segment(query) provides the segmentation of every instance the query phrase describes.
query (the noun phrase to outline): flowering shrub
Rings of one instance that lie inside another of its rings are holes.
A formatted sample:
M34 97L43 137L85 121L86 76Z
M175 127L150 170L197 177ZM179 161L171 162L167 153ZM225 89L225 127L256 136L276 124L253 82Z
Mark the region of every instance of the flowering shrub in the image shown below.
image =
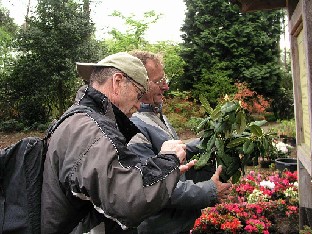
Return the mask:
M272 141L272 147L263 155L261 155L262 160L269 160L273 161L278 158L288 158L290 155L293 149L294 148L290 145L283 142L277 140L273 138Z
M279 233L278 225L281 219L285 218L293 225L298 222L298 195L297 172L284 171L281 176L276 172L271 175L263 175L259 173L251 172L242 178L240 183L233 185L231 194L227 201L213 207L209 207L203 210L201 216L195 221L192 233L254 233Z
M273 145L281 155L282 154L288 155L293 147L290 145L280 141L273 141Z
M198 122L200 122L205 113L203 108L199 105L191 97L190 92L171 91L168 95L164 100L163 107L163 112L169 120L170 122L179 134L187 129L193 131L194 135L195 135Z
M275 140L273 140L273 143L272 143L275 150L275 152L271 152L272 159L281 158L287 158L289 157L291 152L293 148L292 146L283 142Z
M236 86L238 91L237 92L234 97L235 101L236 100L242 101L241 102L242 107L250 113L263 113L267 109L270 107L270 103L261 95L258 94L254 91L250 90L245 82L241 83L235 83L235 87Z

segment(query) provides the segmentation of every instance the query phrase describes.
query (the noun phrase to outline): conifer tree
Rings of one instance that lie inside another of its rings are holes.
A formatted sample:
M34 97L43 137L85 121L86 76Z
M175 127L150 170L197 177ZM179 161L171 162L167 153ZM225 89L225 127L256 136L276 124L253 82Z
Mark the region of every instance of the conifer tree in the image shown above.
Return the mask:
M181 55L186 63L184 69L185 73L180 82L182 90L193 90L194 95L204 94L211 103L215 104L220 97L227 93L234 92L233 85L236 82L246 82L250 89L268 98L273 98L279 85L280 75L281 77L279 58L280 58L279 41L281 30L280 20L283 15L283 11L262 11L247 13L240 13L237 5L233 5L227 1L219 0L210 1L198 0L185 0L187 8L185 21L182 29L183 33L182 37L184 41L183 45L184 49Z

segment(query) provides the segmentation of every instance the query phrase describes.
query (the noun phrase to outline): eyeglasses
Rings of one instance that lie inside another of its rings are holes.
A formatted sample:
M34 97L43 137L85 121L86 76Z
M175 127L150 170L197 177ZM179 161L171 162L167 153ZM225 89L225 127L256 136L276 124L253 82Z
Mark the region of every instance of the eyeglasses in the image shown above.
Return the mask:
M165 77L163 77L158 81L157 82L153 81L154 84L155 82L155 84L160 86L164 84L169 82L166 75L163 76Z
M126 77L132 84L137 90L137 99L140 100L143 96L145 93L146 92L144 88L143 89L139 87L139 85L131 78L126 74L123 74L125 78Z

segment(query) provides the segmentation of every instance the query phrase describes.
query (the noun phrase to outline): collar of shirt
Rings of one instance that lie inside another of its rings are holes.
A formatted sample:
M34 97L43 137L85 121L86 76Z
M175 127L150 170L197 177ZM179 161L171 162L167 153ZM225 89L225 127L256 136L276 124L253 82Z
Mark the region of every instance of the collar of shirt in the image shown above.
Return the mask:
M158 106L153 105L151 104L141 103L139 112L153 112L159 114L157 113L162 113L162 104Z

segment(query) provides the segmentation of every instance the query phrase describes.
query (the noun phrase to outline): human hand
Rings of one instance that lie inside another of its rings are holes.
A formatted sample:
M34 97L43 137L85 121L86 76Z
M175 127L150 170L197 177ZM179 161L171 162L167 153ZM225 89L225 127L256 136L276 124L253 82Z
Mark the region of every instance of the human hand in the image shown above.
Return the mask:
M180 170L180 174L182 174L189 170L191 168L196 164L197 160L195 159L193 160L192 160L189 162L185 164L180 166L179 168Z
M180 140L170 140L166 141L162 144L161 151L165 152L167 151L175 153L176 155L179 159L181 164L185 161L186 155L186 145Z
M217 197L219 201L220 201L226 198L229 194L230 193L230 189L232 185L231 183L222 183L219 178L220 175L222 171L222 167L223 166L219 165L216 171L212 177L211 178L211 179L215 184L217 188Z

